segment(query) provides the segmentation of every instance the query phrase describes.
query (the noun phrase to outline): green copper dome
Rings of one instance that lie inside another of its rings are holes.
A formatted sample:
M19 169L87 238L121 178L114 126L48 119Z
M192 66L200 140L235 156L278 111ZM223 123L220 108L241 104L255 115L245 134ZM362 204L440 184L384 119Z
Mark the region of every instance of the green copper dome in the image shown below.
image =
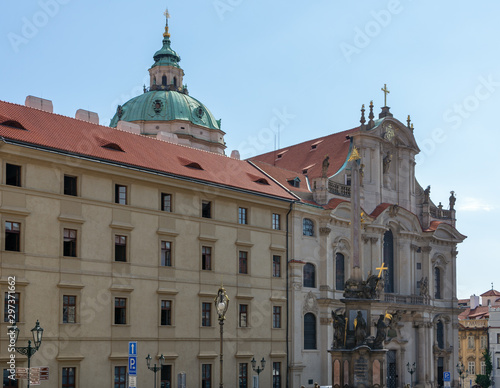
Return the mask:
M169 37L165 36L163 40L163 44L162 48L155 53L153 57L155 62L151 67L160 66L171 66L179 68L180 57L170 46L171 43Z
M220 120L216 120L212 114L204 104L192 97L186 94L171 90L153 90L131 99L123 105L118 107L117 111L111 121L110 126L115 128L119 120L130 122L143 121L166 121L179 120L190 121L191 123L211 129L220 130Z

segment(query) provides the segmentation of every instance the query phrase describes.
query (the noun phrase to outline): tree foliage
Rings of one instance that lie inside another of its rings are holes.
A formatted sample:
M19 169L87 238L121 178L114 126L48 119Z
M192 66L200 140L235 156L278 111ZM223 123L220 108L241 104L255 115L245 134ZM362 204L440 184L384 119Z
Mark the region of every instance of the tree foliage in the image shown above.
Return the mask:
M492 385L491 384L492 362L491 355L488 350L489 349L485 349L483 353L483 357L485 362L485 373L484 375L480 374L476 376L476 384L480 386L482 387L480 388L488 388Z

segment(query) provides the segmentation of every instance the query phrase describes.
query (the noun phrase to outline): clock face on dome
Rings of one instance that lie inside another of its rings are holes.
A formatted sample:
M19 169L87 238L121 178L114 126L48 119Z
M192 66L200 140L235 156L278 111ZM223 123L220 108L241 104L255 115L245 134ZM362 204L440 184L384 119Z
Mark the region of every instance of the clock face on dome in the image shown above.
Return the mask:
M385 132L383 136L386 140L391 141L392 141L395 135L395 128L393 124L391 123L387 123L389 124L384 125Z

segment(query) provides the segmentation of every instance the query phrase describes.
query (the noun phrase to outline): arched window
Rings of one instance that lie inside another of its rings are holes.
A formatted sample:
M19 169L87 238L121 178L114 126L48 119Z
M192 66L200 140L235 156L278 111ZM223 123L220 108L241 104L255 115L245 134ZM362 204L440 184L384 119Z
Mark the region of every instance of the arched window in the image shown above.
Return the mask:
M336 290L344 290L345 278L345 259L343 254L339 253L336 254L335 265L335 286Z
M435 299L440 299L442 298L441 289L441 271L439 267L435 267L434 272L434 289L435 293L434 294Z
M154 76L153 79L153 85L156 85L157 81L156 80L156 76Z
M175 76L173 79L173 84L176 88L177 86L177 79Z
M391 230L385 232L384 237L383 249L384 265L388 268L385 272L384 283L384 291L387 293L394 293L394 247L393 234Z
M442 321L440 319L437 323L436 328L436 338L437 344L439 349L444 349L444 326Z
M163 86L167 86L167 77L168 76L164 75L162 77L162 84Z
M306 313L304 317L304 349L317 349L316 342L316 318L314 314L310 313Z
M311 219L305 218L303 220L303 235L308 236L314 236L314 223Z
M308 263L304 265L303 272L303 287L307 287L312 288L316 287L315 284L315 267L312 263Z

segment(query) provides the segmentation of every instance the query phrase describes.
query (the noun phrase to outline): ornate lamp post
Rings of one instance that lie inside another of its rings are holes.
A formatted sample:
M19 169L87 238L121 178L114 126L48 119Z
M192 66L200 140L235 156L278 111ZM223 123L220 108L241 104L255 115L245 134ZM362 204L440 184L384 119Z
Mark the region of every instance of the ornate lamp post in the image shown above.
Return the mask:
M256 361L254 357L253 357L251 361L253 371L257 373L257 388L259 387L259 377L260 373L264 370L266 362L266 361L263 356L262 360L261 358L261 367L256 367Z
M462 380L461 387L463 388L464 386L464 379L468 376L468 372L465 368L465 366L461 363L463 362L459 362L456 366L457 367L457 371L461 380Z
M163 363L165 359L162 353L159 359L159 366L156 365L156 362L152 368L151 365L151 360L152 358L149 353L147 357L146 356L147 365L148 369L154 372L154 388L156 388L157 378L156 374L157 374L158 371L160 371L163 365Z
M28 340L28 347L15 347L16 351L21 354L27 356L28 360L28 380L27 387L30 388L30 360L36 351L40 348L42 340L43 334L44 329L40 327L38 319L34 328L31 330L33 338L33 342L34 346L33 347L30 340ZM15 323L11 330L15 331L15 342L16 344L19 337L20 330Z
M413 373L415 373L416 369L416 363L414 362L411 366L409 362L407 364L407 369L410 374L410 388L414 387L413 386Z
M229 302L229 298L227 295L226 291L222 285L221 286L218 291L218 293L214 300L215 307L218 317L220 328L220 382L219 387L222 388L223 386L223 327L226 313L228 308Z

